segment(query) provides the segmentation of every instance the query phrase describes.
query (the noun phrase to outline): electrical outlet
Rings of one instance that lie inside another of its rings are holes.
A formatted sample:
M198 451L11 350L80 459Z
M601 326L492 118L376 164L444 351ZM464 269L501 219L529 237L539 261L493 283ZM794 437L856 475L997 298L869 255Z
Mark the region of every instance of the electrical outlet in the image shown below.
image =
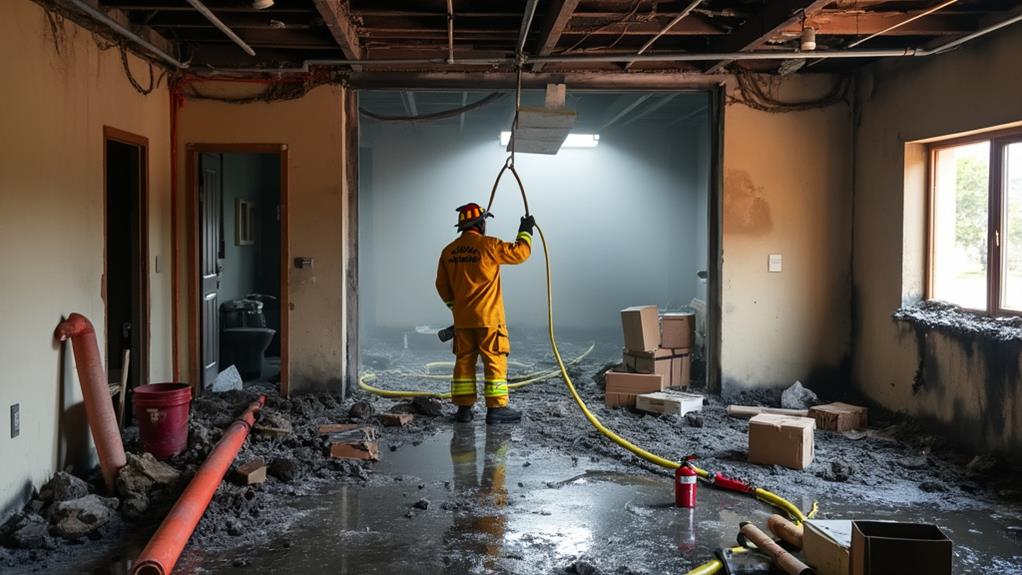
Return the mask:
M20 404L13 404L10 406L11 420L11 438L17 438L20 434Z
M782 254L770 254L768 258L768 272L773 273L778 273L782 272L783 268L783 258Z

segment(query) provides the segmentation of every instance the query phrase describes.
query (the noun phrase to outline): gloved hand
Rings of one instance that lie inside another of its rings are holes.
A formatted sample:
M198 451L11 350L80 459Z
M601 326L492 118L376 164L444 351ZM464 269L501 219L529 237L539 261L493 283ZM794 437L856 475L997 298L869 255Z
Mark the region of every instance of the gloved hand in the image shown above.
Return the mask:
M522 217L520 221L519 233L524 232L528 233L532 237L535 225L535 218L531 215L527 215L529 216Z

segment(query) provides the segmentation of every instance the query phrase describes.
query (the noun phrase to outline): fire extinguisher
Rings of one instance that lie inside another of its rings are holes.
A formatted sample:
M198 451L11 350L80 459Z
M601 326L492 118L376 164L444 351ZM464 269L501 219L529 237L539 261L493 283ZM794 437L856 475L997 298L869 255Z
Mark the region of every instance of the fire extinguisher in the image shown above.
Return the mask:
M675 473L675 485L676 507L693 508L696 506L697 487L697 474L688 463L692 457L685 457L685 459Z

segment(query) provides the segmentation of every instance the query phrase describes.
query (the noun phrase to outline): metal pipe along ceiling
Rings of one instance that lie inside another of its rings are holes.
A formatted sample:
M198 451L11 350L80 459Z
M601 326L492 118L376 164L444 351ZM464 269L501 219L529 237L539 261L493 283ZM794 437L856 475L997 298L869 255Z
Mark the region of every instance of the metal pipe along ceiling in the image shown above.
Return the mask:
M102 12L81 0L69 0L69 2L79 10L87 14L95 20L105 25L121 36L131 41L142 48L147 51L160 60L176 68L185 69L189 67L189 65L178 60L128 29Z
M243 40L214 14L199 0L185 0L192 6L216 27L220 30L246 53L250 56L255 56L255 51Z

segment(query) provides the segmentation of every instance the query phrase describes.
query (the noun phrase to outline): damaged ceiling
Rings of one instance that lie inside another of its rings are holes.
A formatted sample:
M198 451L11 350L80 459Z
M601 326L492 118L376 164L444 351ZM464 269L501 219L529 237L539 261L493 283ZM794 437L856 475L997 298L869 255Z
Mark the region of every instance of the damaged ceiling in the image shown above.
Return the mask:
M803 28L813 28L819 50L925 48L937 41L954 39L1001 20L1018 8L1017 2L1006 0L677 0L280 0L261 10L258 0L103 0L90 3L136 31L158 39L173 55L196 70L240 68L295 68L314 60L402 60L396 63L358 65L364 71L487 70L486 59L513 63L518 50L527 57L722 53L744 51L798 50ZM557 62L528 64L528 71L565 72L590 71L620 73L659 71L717 73L732 65L758 71L776 71L781 60L730 62L710 61L603 62ZM863 58L817 61L811 71L833 71L863 63ZM195 4L202 4L237 36L238 44L203 15ZM84 0L59 0L63 5ZM250 46L251 56L240 44Z

